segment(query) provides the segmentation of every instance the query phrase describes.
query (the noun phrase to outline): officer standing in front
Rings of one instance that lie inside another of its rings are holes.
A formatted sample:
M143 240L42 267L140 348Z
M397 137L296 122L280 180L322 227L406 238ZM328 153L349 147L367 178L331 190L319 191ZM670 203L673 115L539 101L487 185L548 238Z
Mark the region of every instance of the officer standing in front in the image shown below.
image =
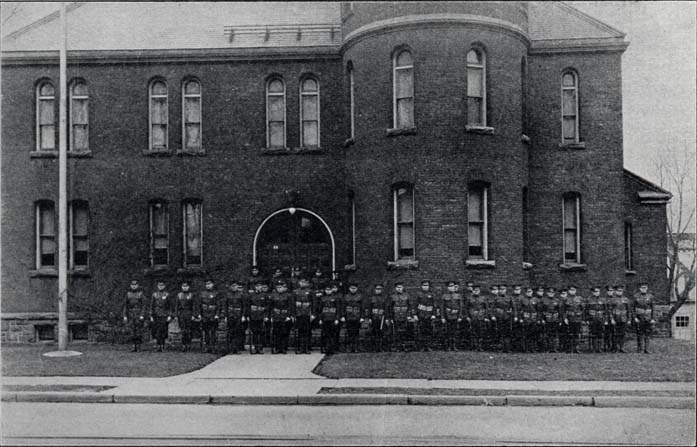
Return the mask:
M641 283L639 292L634 295L633 300L634 320L636 328L637 342L637 352L642 352L642 340L643 342L643 353L649 353L649 346L652 329L655 324L654 315L654 296L649 292L647 283Z
M434 325L436 317L435 310L435 295L430 291L431 284L429 280L422 280L420 290L416 293L415 307L413 314L416 318L418 329L416 335L416 339L417 349L425 351L431 351L430 345L433 343Z
M442 323L445 327L444 336L445 334L444 349L451 351L457 351L457 337L460 325L462 321L463 313L463 305L461 295L455 291L456 281L449 281L447 284L447 292L442 295L441 302L441 313Z
M336 338L336 332L340 331L339 322L339 305L338 296L333 293L333 288L331 284L327 283L323 294L321 298L319 315L320 319L321 335L321 352L327 354L332 354L338 349L335 344Z
M249 294L248 304L249 327L252 339L250 349L250 354L264 354L263 350L264 346L263 341L265 333L265 325L269 320L268 316L269 312L268 308L269 304L267 298L267 294L263 292L263 281L258 281L255 285L255 289L253 293Z
M137 279L132 279L129 289L127 292L123 308L123 322L130 328L131 334L131 340L133 344L132 352L138 352L142 341L142 335L145 322L145 297L144 293L140 288L139 283Z
M227 353L238 354L240 351L244 351L244 344L246 325L247 324L245 314L246 304L242 286L238 282L233 280L230 285L230 289L226 296L225 303L223 307L223 313L226 326L226 335Z
M193 292L190 291L189 281L185 280L181 282L181 291L177 293L175 300L175 314L181 331L182 351L189 351L191 346L192 336L192 330L195 319L196 306L195 304L196 300Z
M210 278L205 281L205 290L201 291L199 295L199 318L201 322L202 337L205 342L206 348L206 352L212 353L217 345L217 331L220 317L219 312L219 299L217 291L215 290L213 281Z
M601 296L599 287L593 287L591 290L591 295L586 306L586 317L589 328L590 344L590 348L591 352L599 353L604 351L603 340L604 342L604 334L608 324L607 315L607 303L605 298Z
M393 342L395 348L406 353L406 343L409 339L411 325L409 320L411 320L411 305L409 296L404 290L403 282L396 282L394 292L390 297L390 309L389 314L392 325L393 333L394 337Z
M275 285L275 289L271 294L271 317L270 322L272 326L273 339L272 344L272 354L286 354L287 350L291 321L291 303L290 294L287 292L285 280L279 279Z
M621 284L614 287L614 296L610 304L611 311L614 324L614 339L613 352L625 353L624 346L627 325L630 320L631 310L631 304L624 294L624 288Z
M382 352L383 348L386 313L386 306L387 308L385 297L383 294L383 283L376 283L372 294L369 299L366 312L369 319L370 331L371 350L374 352Z
M568 289L568 296L563 304L564 314L564 322L567 328L567 334L568 352L579 353L579 349L581 325L584 320L585 310L585 305L583 297L577 295L577 289L575 285L570 285Z
M150 304L150 320L152 324L152 334L157 342L157 351L162 352L165 348L165 342L168 336L168 325L172 317L172 305L170 296L166 289L165 281L157 281L157 290L152 294Z
M311 348L311 322L315 319L314 310L314 295L308 279L305 275L301 275L298 279L298 287L293 291L294 299L294 305L292 310L296 332L296 354L310 354Z
M348 288L348 293L344 294L343 299L341 302L342 308L341 314L346 326L347 337L346 344L346 352L356 353L358 349L360 330L361 325L364 321L363 317L365 312L364 307L364 296L359 292L357 283L351 282Z
M544 334L546 349L549 352L558 352L559 344L559 331L561 323L560 318L560 302L556 296L556 292L553 287L549 287L547 290L546 296L542 303L542 306L544 318L543 322L544 326Z

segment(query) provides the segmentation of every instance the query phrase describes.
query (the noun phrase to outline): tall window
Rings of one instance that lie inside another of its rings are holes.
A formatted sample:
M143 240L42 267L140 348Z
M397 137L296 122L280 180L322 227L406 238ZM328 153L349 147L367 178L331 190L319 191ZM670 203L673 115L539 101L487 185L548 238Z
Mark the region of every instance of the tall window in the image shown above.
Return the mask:
M36 92L37 128L36 132L37 136L37 151L56 150L55 139L56 126L55 117L55 88L50 82L46 81L38 85Z
M152 267L161 267L169 265L169 217L168 204L163 201L155 201L150 203L149 207L150 227L150 255Z
M467 124L473 126L486 126L486 64L484 52L479 49L471 49L467 54Z
M195 80L187 80L183 86L182 104L183 116L183 150L197 152L202 151L201 119L202 111L201 86L199 82Z
M488 187L483 184L470 184L468 192L468 257L474 259L479 259L488 260Z
M578 119L578 98L577 77L574 72L568 71L562 75L561 85L562 105L562 139L564 144L576 143L580 141L578 133L579 128Z
M56 252L57 248L56 235L55 207L53 201L39 201L36 205L36 269L47 268L53 268L57 266L56 259Z
M523 248L523 260L526 261L530 260L529 251L529 217L528 188L523 186L522 193L522 218Z
M301 124L301 146L306 147L318 147L320 140L320 113L319 90L319 84L317 80L313 78L308 78L301 82L300 100L301 102L300 116Z
M70 268L77 270L83 270L88 268L89 264L89 236L88 232L89 224L89 210L88 203L84 201L72 201L70 209L70 238L71 242L70 259Z
M83 152L89 150L88 137L88 93L87 84L83 81L79 80L74 82L70 90L70 150L76 152Z
M404 184L400 184L393 187L394 219L394 236L395 260L406 259L415 259L414 211L414 190L412 185Z
M187 200L182 203L183 221L184 266L202 266L202 202L195 200Z
M350 106L350 138L353 139L355 138L355 112L354 87L355 89L354 80L354 70L353 65L349 62L348 69L349 84Z
M581 263L580 228L580 195L573 193L568 193L563 196L562 206L563 228L563 243L564 263Z
M151 83L150 88L150 150L155 151L165 151L168 147L168 92L166 82L159 80Z
M527 74L527 60L524 55L521 59L521 119L522 133L527 135L527 93L528 89Z
M267 147L272 148L284 148L286 145L286 119L285 86L282 80L278 78L273 78L268 81L267 86Z
M394 122L393 124L394 128L409 128L414 127L414 114L413 59L411 52L407 50L403 50L395 55L393 64L394 98L393 110Z
M633 243L632 224L628 222L625 222L624 231L624 239L625 261L625 269L630 271L634 270L633 257Z

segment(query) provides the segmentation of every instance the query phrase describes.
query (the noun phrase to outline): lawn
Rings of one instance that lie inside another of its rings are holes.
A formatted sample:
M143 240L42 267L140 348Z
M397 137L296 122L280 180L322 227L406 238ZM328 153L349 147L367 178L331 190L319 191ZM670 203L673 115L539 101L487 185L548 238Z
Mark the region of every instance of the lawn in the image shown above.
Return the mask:
M545 381L562 380L585 381L695 381L695 343L669 339L654 339L652 343L652 354L636 354L634 341L624 346L628 353L589 354L541 353L531 354L513 353L509 354L480 352L408 352L339 354L326 357L315 369L314 373L330 378L383 378L493 380L536 380Z
M131 345L93 344L73 344L69 348L83 353L80 357L52 358L42 356L43 353L57 350L57 346L53 344L13 345L3 344L0 349L2 354L2 376L103 376L126 377L166 377L186 373L202 368L219 357L219 355L196 352L181 352L175 351L157 352L149 351L134 353L130 352Z

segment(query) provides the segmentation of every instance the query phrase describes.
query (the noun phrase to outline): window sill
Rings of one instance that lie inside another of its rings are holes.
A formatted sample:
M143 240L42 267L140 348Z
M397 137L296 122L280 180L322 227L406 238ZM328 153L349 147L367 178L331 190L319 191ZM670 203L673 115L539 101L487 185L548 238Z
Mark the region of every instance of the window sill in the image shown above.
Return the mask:
M533 268L533 264L529 262L525 261L523 261L522 264L522 269L525 270L529 270Z
M158 157L171 156L172 154L170 150L143 150L141 154L145 156Z
M46 268L41 268L43 269L31 270L30 270L29 274L30 278L53 277L58 277L58 272L56 269Z
M497 266L495 260L473 259L466 259L465 264L467 269L493 269Z
M415 260L407 259L401 259L403 260L392 261L388 261L387 264L388 268L392 270L414 270L419 268L419 261Z
M203 275L207 274L207 270L200 266L189 266L177 269L177 274L192 275L198 276L199 275Z
M394 128L386 129L385 132L385 136L388 137L392 137L406 135L416 135L417 131L416 132L416 127L410 127L406 128Z
M203 149L199 150L180 150L176 152L177 155L182 156L204 156L206 155L205 151Z
M495 131L496 130L492 127L485 126L465 125L465 129L467 133L471 133L485 135L494 135Z
M529 136L525 135L527 134L522 134L521 137L521 142L529 145L531 141Z
M87 278L91 277L91 273L89 269L82 269L78 270L72 269L74 270L69 270L68 274L73 277L82 277Z
M93 155L91 150L86 150L88 151L68 151L67 154L69 158L92 158Z
M51 151L45 150L47 151L34 151L30 152L30 158L58 158L58 151L56 150Z
M154 267L148 268L143 270L143 274L146 276L163 276L168 275L172 273L172 269L171 269L167 266L156 266Z
M349 138L344 141L343 146L345 148L347 148L355 144L355 139L353 138Z
M585 271L587 270L587 266L586 264L574 263L563 263L565 264L560 264L559 267L562 271L568 272L579 271Z
M638 273L634 270L625 270L625 275L632 276L636 275Z
M282 148L261 148L261 155L281 155L304 154L319 154L324 152L324 149L321 147L286 147Z
M586 147L585 142L578 142L576 143L560 143L559 146L560 149L565 149L576 150L585 149Z

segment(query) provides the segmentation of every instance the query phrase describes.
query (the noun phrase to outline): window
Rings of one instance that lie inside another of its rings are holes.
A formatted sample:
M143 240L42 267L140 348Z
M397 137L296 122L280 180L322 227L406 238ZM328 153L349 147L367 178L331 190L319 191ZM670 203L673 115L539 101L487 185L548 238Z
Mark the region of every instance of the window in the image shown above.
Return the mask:
M169 215L167 202L162 201L155 201L150 203L149 209L150 221L150 255L152 267L161 267L169 265Z
M70 151L79 152L84 152L89 150L88 137L88 91L86 83L80 80L74 82L70 90Z
M349 84L350 106L350 138L353 139L355 138L355 111L354 90L355 86L354 81L354 70L353 65L349 62L348 69Z
M562 76L561 86L562 102L562 143L567 144L579 143L578 128L578 106L577 83L577 77L575 73L567 71Z
M676 321L676 327L689 327L689 316L676 316L675 323Z
M55 140L56 125L55 116L55 88L50 82L46 81L41 83L37 87L37 102L36 106L37 114L37 151L51 151L56 149Z
M483 184L474 184L469 187L468 196L468 257L474 259L479 259L488 260L488 187Z
M527 96L528 92L527 69L527 60L524 55L521 59L521 119L522 133L527 135Z
M89 220L89 212L88 203L84 201L75 201L71 203L70 212L70 238L71 242L70 261L70 268L76 270L84 270L88 268L89 254L89 238L88 234Z
M413 60L411 52L406 50L397 53L394 59L393 79L394 81L394 105L393 103L394 128L410 128L414 127L414 106L413 101L414 97L413 80Z
M183 118L183 151L199 152L202 150L201 119L202 112L201 111L202 102L201 97L201 86L199 82L195 80L187 80L183 86L182 102Z
M55 207L53 201L41 201L36 204L36 269L47 268L52 268L56 267L56 250L57 248L56 235Z
M529 251L529 207L528 188L523 186L522 193L522 225L523 247L523 260L527 262L530 258Z
M414 193L413 186L406 184L403 184L393 187L394 219L394 232L395 260L408 259L415 259L414 220Z
M286 124L285 86L282 80L278 78L273 78L267 82L267 147L272 148L286 148Z
M625 269L629 271L634 270L633 259L633 243L632 224L628 222L625 222L624 231Z
M184 250L184 266L202 266L202 202L193 200L188 200L183 202L182 208L183 212L183 226L184 232L183 236Z
M150 151L166 151L168 147L168 92L166 82L158 80L151 83L150 88Z
M486 65L484 52L479 49L471 49L467 55L467 123L471 126L486 126Z
M37 341L55 341L55 325L35 325L36 337Z
M580 197L578 194L570 193L564 196L562 201L563 233L563 255L564 263L581 263L580 230Z
M301 128L301 146L306 147L318 147L320 139L319 112L320 114L319 103L319 84L317 80L313 78L308 78L301 82L300 100L301 104L300 112Z
M87 341L89 337L89 333L88 324L84 323L69 324L70 339L73 341Z

